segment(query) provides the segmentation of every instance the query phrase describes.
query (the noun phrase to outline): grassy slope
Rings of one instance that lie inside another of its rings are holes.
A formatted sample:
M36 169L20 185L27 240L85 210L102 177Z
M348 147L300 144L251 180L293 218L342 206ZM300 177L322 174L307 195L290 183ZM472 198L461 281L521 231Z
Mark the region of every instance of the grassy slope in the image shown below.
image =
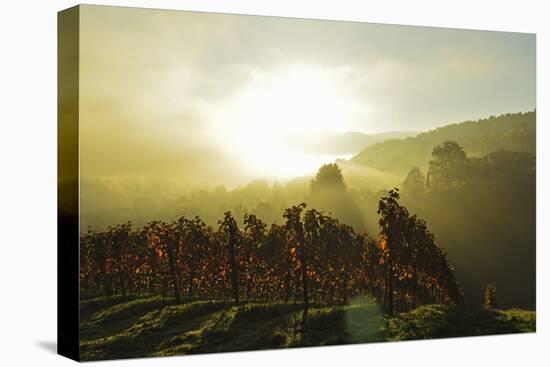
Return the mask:
M390 318L384 317L377 305L369 303L358 303L347 306L314 308L310 311L307 332L301 333L300 328L301 310L299 306L279 304L252 304L236 307L217 301L200 301L178 305L155 297L128 301L90 301L81 306L82 323L81 334L82 359L87 360L137 357L265 349L398 340L535 331L535 313L521 310L499 311L468 311L450 306L430 305Z

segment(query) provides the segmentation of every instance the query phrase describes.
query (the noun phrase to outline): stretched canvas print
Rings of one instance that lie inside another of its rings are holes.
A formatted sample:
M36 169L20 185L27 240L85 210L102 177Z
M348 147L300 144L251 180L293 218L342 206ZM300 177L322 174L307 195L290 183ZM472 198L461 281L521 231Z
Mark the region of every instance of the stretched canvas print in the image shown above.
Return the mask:
M59 353L77 360L96 360L531 332L535 332L535 209L536 141L535 34L529 34L102 6L82 5L59 12L59 177L59 277Z

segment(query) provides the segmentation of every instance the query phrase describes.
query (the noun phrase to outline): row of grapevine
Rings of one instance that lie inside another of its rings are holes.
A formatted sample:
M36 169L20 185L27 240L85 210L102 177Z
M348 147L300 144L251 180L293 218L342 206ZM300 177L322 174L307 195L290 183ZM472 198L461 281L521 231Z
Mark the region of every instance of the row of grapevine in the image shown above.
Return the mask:
M346 304L355 296L368 295L375 298L390 314L396 309L405 309L427 303L461 303L462 294L444 250L438 246L423 220L411 215L398 202L399 194L397 188L379 201L380 230L375 239L367 234L356 233L353 228L328 215L314 209L307 209L305 203L286 209L283 214L284 223L269 226L252 213L244 216L244 225L240 228L231 213L227 211L216 229L199 218L182 218L173 222L153 221L141 228L135 228L130 222L110 227L104 231L89 230L81 235L81 286L83 298L102 296L157 295L174 297L177 302L199 299L221 299L238 303L255 301L268 302L298 302L303 304L306 316L309 304Z

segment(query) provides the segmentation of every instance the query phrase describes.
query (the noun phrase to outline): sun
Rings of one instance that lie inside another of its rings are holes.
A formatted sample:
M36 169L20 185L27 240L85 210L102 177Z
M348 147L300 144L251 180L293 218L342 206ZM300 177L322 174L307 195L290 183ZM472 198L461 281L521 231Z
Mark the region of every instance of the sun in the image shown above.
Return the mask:
M248 168L263 177L285 179L312 173L322 164L338 158L333 156L307 152L295 144L302 139L310 139L322 132L338 132L349 131L358 112L358 104L350 96L338 75L326 69L300 66L277 72L265 73L255 72L250 83L218 107L214 118L216 131L227 152Z

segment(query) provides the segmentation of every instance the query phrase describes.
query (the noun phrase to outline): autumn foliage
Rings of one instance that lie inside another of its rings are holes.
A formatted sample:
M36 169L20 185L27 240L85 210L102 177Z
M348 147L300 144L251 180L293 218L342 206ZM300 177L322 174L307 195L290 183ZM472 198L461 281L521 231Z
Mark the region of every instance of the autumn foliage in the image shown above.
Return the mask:
M327 214L307 207L304 203L286 209L283 214L284 223L269 226L254 214L246 214L241 229L230 212L226 212L216 228L206 224L201 218L181 218L173 222L153 221L141 228L135 228L130 222L110 227L104 231L89 230L81 235L81 279L82 298L101 296L156 295L175 298L177 302L200 299L219 299L238 303L257 301L302 303L306 319L309 305L348 303L353 297L368 295L377 300L390 313L397 309L404 310L428 303L462 303L462 294L444 250L437 245L425 222L398 204L399 194L396 188L379 201L380 231L374 238L365 233L356 233L352 227Z

